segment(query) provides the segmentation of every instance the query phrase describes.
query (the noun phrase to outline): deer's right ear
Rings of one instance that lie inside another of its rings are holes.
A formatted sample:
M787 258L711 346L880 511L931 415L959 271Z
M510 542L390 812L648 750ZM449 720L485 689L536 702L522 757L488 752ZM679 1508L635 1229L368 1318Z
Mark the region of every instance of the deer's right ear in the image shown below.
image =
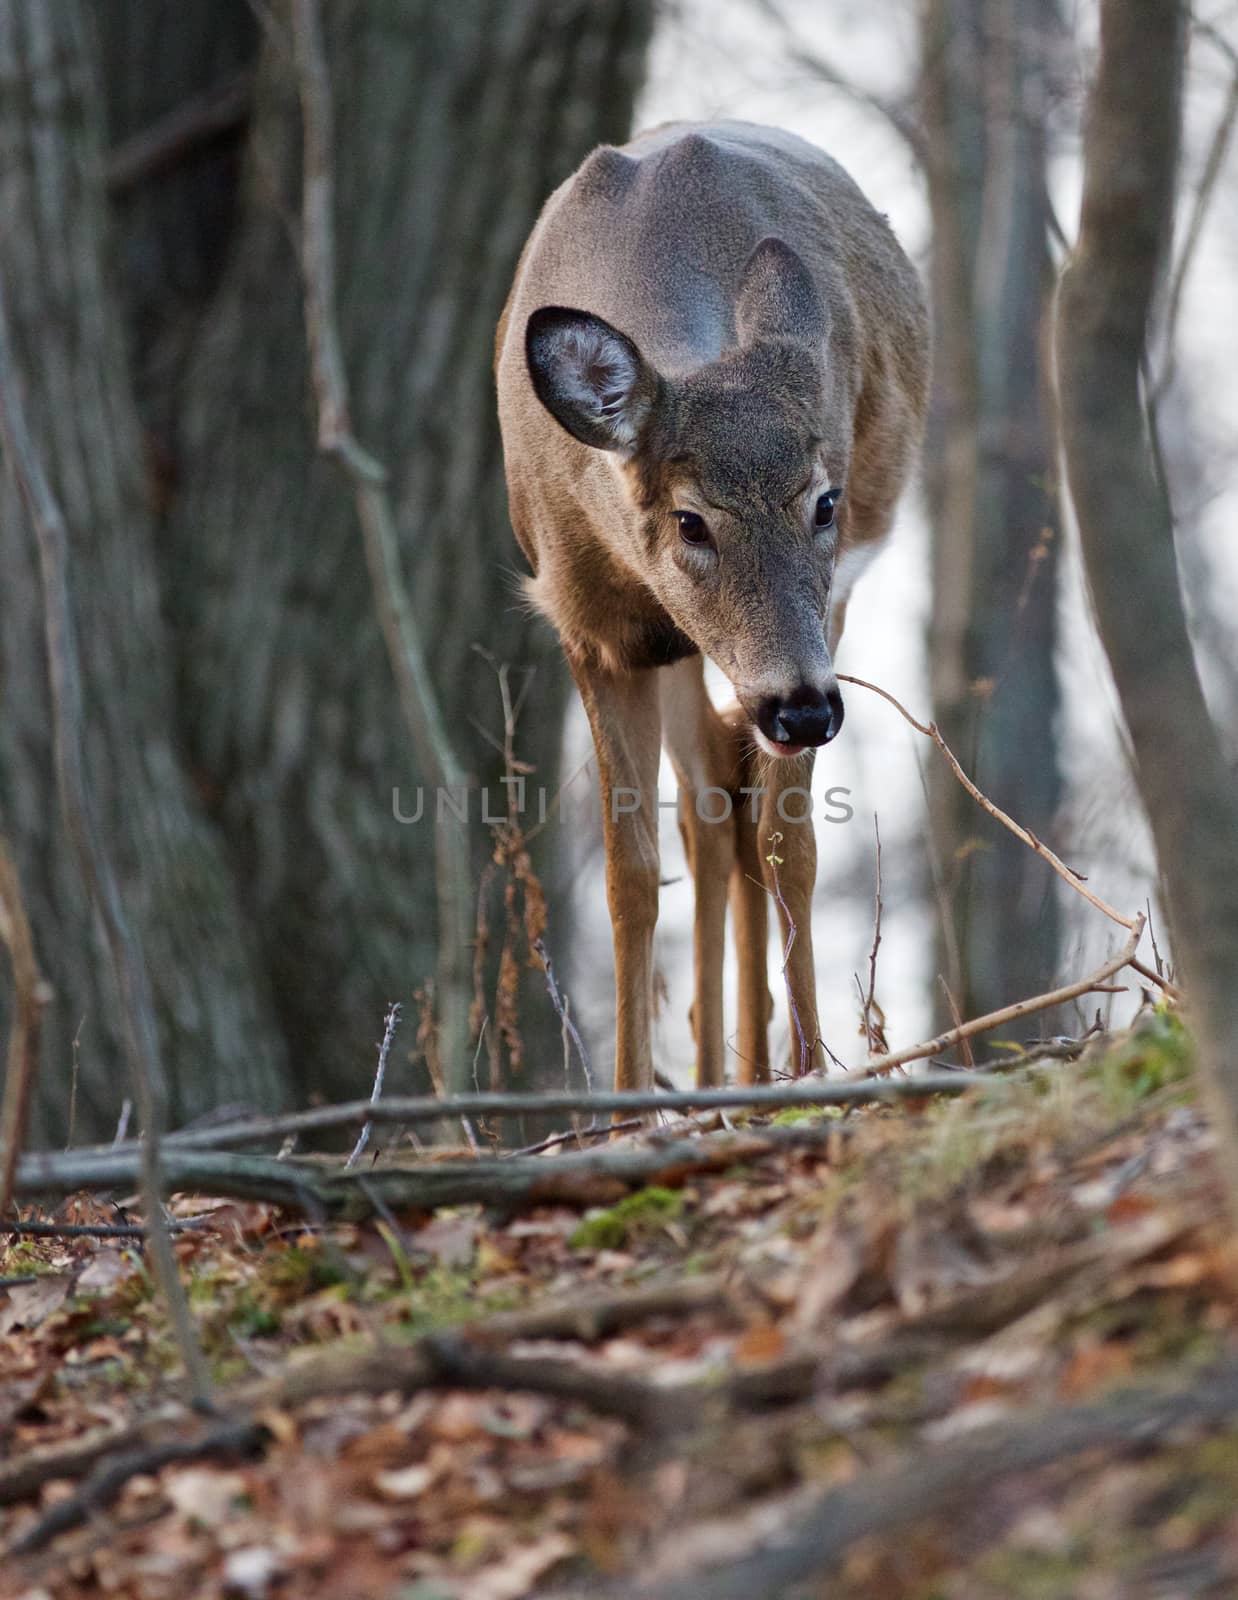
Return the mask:
M527 364L534 388L543 405L570 434L590 447L631 455L657 397L659 379L631 339L591 313L559 307L544 307L531 314L526 331Z

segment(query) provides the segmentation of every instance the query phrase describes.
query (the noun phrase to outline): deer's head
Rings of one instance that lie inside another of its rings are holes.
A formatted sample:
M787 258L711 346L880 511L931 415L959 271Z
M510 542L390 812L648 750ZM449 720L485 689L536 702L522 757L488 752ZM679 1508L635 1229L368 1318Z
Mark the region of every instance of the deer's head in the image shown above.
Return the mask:
M835 559L847 516L846 481L851 448L853 400L849 377L829 372L830 314L803 262L783 241L767 237L749 257L735 307L735 342L718 359L681 377L660 373L627 335L590 313L553 306L534 311L527 329L528 366L537 395L556 420L583 444L610 453L635 513L627 559L679 629L727 674L767 753L786 757L832 740L842 724L843 708L826 639Z

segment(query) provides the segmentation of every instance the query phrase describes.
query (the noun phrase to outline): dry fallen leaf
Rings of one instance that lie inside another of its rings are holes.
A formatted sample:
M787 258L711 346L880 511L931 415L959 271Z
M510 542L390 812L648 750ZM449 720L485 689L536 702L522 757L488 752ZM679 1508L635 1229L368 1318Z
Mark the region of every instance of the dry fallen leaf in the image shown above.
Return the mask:
M372 1481L375 1488L383 1498L392 1501L403 1501L414 1500L423 1494L435 1480L437 1473L435 1466L425 1463L418 1463L404 1468L381 1471L374 1475Z
M72 1288L72 1277L44 1275L33 1283L14 1286L6 1290L7 1304L0 1306L0 1337L17 1328L32 1330L61 1307Z
M754 1366L777 1360L786 1352L787 1342L784 1334L777 1325L770 1323L759 1323L747 1329L735 1345L733 1354L736 1363L742 1366Z
M420 1228L411 1236L410 1243L415 1251L427 1254L444 1267L454 1268L468 1265L472 1260L480 1229L480 1222L474 1217L439 1217Z
M532 1544L506 1553L500 1561L455 1584L456 1600L520 1600L529 1593L532 1585L560 1562L575 1553L576 1542L563 1533L550 1533Z
M76 1289L102 1292L110 1290L139 1271L138 1261L130 1251L118 1249L99 1249L77 1277Z
M203 1528L216 1528L229 1521L247 1494L247 1480L243 1474L204 1467L190 1467L165 1474L161 1482L162 1491L182 1515Z
M285 1570L285 1561L277 1551L265 1546L248 1546L230 1552L224 1562L225 1592L250 1600L265 1600Z

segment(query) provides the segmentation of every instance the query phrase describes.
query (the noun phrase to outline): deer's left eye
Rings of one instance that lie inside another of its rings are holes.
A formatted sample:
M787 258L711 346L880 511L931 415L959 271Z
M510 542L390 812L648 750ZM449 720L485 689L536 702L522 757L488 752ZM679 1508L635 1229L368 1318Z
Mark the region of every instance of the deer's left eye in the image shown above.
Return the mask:
M833 490L825 492L818 498L815 509L814 522L817 529L822 530L830 528L834 524L837 504L837 495Z
M710 545L711 541L708 528L702 517L697 513L685 510L678 510L674 512L682 542L690 546L698 547Z

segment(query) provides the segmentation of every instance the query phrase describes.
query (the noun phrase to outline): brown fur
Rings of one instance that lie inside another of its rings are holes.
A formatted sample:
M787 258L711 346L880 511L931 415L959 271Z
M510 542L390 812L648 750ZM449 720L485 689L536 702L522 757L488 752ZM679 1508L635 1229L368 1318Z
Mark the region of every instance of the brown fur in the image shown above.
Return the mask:
M816 863L814 829L778 819L777 793L809 782L812 754L759 762L771 784L755 823L742 796L731 826L701 824L692 797L711 786L733 793L756 776L750 720L769 698L836 687L831 667L854 574L887 533L922 432L928 376L927 322L918 280L887 225L835 161L793 136L740 123L657 128L620 149L600 148L549 200L523 254L495 344L498 391L513 524L532 569L529 594L558 629L592 723L605 802L608 894L615 933L618 1008L617 1083L640 1088L653 1081L648 1028L658 869L655 793L659 744L665 739L683 789L682 829L697 888L695 1025L700 1083L722 1080L721 952L728 883L741 949L740 1076L766 1078L765 893L776 899L784 936L796 929L787 978L805 1049L793 1045L793 1068L820 1064L809 920ZM716 661L734 684L741 709L720 717L704 693L701 653ZM842 492L833 529L815 527L812 508L825 490ZM675 512L704 518L709 544L687 544ZM643 797L631 811L611 799L627 788Z

